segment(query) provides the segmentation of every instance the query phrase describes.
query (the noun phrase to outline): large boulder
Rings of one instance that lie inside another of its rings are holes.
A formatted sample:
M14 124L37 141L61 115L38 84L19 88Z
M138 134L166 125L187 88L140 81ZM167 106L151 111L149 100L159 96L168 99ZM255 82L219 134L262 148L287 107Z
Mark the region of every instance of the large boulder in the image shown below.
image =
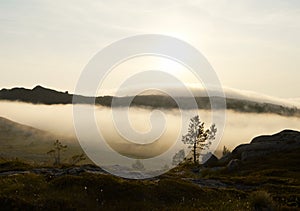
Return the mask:
M235 158L245 161L250 159L254 159L260 157L266 156L271 153L277 152L290 151L300 147L300 132L295 131L291 130L285 130L281 132L274 135L268 135L260 136L255 138L248 144L244 144L240 145L233 150L232 153L232 157Z
M206 154L202 159L203 165L205 167L210 167L216 165L218 163L218 159L214 154L210 153Z
M228 153L224 155L219 159L218 163L223 166L227 165L232 159L232 154L230 153Z

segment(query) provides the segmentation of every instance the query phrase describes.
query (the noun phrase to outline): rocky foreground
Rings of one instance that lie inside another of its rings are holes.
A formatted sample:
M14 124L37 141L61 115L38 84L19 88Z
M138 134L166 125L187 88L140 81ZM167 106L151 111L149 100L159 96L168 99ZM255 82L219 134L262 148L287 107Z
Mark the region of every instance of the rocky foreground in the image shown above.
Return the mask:
M155 178L144 180L131 180L119 178L108 174L100 168L92 165L52 167L45 167L35 166L17 161L0 161L0 194L1 210L39 210L43 209L52 210L97 210L101 209L118 210L233 210L298 210L300 206L300 165L299 161L300 149L299 132L286 130L271 136L261 136L254 139L248 144L239 146L230 154L205 166L196 167L188 163L184 163L167 173Z

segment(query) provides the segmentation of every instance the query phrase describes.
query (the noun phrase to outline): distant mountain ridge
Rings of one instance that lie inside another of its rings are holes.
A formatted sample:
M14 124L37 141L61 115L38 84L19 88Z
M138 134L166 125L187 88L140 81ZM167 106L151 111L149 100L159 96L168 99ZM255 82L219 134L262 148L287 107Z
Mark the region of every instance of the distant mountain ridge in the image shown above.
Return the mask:
M36 104L67 104L71 102L72 102L72 95L68 94L68 92L61 92L54 90L42 87L43 86L37 86L32 89L20 88L4 89L0 90L0 99L4 100L17 101L26 102Z
M121 107L125 106L130 97L121 97L107 96L93 97L69 94L68 92L62 92L42 87L43 86L37 86L32 89L20 88L4 89L0 90L0 100L17 101L36 104L44 104L48 105L61 104L73 104L73 98L76 98L76 103L83 104L95 104L109 107L112 105L112 101L114 98L114 106ZM226 100L227 108L238 112L257 113L272 113L285 116L295 116L300 117L300 110L296 107L290 107L271 103L257 102L249 100L241 99L227 98ZM141 95L135 96L130 106L156 108L173 109L179 108L176 102L172 97L165 95ZM199 109L210 109L211 107L209 97L194 97ZM176 97L186 103L183 105L183 109L195 109L188 102L188 97ZM220 100L223 101L223 99L219 97L214 97L216 101Z

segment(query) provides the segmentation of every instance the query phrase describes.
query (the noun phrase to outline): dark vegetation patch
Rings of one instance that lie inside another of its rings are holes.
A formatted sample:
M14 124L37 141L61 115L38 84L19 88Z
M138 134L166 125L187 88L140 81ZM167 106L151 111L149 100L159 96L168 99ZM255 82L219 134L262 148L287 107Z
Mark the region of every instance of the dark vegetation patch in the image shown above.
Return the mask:
M49 209L53 210L62 209L78 209L83 210L110 209L115 210L120 209L124 210L128 209L159 210L163 209L188 210L199 209L208 210L217 209L221 207L238 208L248 208L246 193L230 189L219 190L215 189L201 188L197 185L187 181L171 179L143 180L128 180L119 178L109 175L98 175L87 173L77 176L67 175L54 178L50 178L44 175L27 174L25 175L16 175L1 177L0 184L1 191L0 198L2 206L6 209L22 208L23 209Z
M23 171L31 169L33 167L29 164L27 164L21 161L17 160L12 160L14 161L4 161L0 162L0 174L1 172L14 171Z
M77 175L52 176L45 174L18 174L6 176L0 176L0 199L3 210L19 209L38 210L42 209L53 210L95 210L99 209L120 210L190 210L253 210L255 206L257 209L294 210L299 209L300 189L298 171L290 171L289 168L297 170L297 162L293 161L295 153L285 155L285 159L291 161L285 167L277 165L276 160L282 158L280 154L270 160L266 160L268 168L259 168L259 161L249 161L237 172L208 174L203 177L199 172L195 171L196 167L190 164L183 164L164 175L150 180L128 180L105 174L81 173ZM1 172L35 168L34 166L17 161L5 162L0 163ZM203 179L209 181L218 181L227 185L217 188L201 186L192 180ZM243 188L250 185L251 189ZM64 166L61 168L72 168Z

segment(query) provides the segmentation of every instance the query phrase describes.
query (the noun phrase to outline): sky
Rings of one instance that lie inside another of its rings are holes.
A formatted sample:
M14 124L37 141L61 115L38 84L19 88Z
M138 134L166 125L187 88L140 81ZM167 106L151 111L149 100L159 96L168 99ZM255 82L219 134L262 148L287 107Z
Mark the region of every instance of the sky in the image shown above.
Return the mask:
M300 1L296 0L193 0L175 1L170 0L160 1L133 0L119 1L88 0L84 1L74 0L57 1L51 0L0 0L0 88L23 87L32 88L38 84L59 90L73 91L80 75L85 66L94 55L103 48L116 41L130 36L142 34L162 34L176 37L190 44L196 48L205 56L216 72L223 86L241 90L246 90L281 98L300 98L300 70Z

